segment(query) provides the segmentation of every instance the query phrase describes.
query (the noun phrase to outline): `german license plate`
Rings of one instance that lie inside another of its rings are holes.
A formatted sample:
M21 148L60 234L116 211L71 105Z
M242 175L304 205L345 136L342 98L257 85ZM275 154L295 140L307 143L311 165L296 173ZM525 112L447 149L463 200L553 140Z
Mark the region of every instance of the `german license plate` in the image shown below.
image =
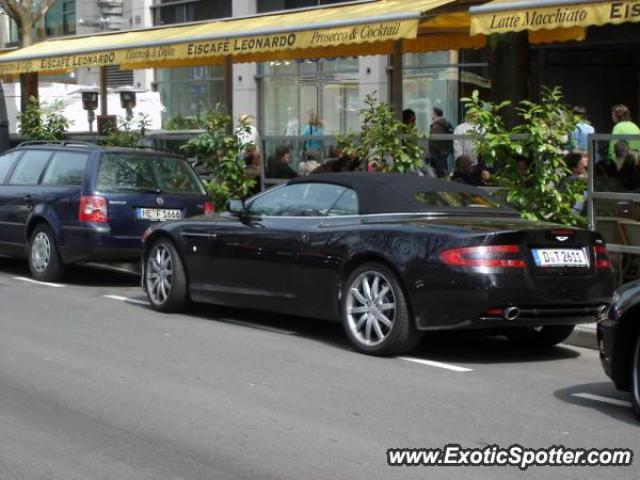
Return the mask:
M588 258L584 249L532 249L532 253L536 266L541 268L556 267L588 267L589 263Z
M136 208L136 215L137 219L142 220L155 221L159 222L171 220L177 220L183 218L182 211L177 209L164 209L142 208Z

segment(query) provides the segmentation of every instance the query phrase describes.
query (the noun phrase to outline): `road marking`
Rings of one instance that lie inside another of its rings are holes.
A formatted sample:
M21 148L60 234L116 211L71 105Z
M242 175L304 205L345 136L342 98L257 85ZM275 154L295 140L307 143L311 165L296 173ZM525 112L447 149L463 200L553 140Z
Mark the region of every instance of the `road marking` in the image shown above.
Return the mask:
M460 372L468 372L473 371L472 369L444 363L440 362L411 357L396 357L399 359L405 361L433 367L441 368L453 371Z
M240 320L224 318L214 319L226 323L266 331L273 333L281 334L286 335L296 335L297 332L292 331L275 327L268 326Z
M130 303L140 305L148 306L150 305L148 301L142 300L132 299L127 297L115 295L104 295L104 298L110 299L127 303Z
M619 406L631 408L631 402L602 396L586 393L576 393L571 395L580 398Z
M26 277L22 277L16 276L17 277L13 277L13 279L21 281L38 285L56 288L62 288L66 287L66 285L54 283L37 281Z

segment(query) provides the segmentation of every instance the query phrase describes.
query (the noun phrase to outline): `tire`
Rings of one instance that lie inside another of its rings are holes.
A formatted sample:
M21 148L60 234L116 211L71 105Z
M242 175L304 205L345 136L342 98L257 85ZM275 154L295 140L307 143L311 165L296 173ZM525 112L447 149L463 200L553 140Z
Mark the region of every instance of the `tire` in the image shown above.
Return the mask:
M145 260L144 283L148 298L153 309L166 313L177 313L187 309L190 302L188 293L186 272L181 258L172 242L167 239L160 239L153 243Z
M552 347L562 342L571 335L576 325L558 325L554 326L516 328L506 333L507 338L512 342L518 345L537 347Z
M631 388L631 402L636 415L640 420L640 331L635 340L633 353L632 357L631 380L630 384Z
M367 354L381 356L395 355L407 352L416 347L423 337L423 333L416 329L404 291L395 274L384 265L377 263L366 263L356 268L348 277L344 283L341 299L341 311L343 326L347 336L357 351Z
M41 224L36 227L32 233L27 250L29 267L33 278L39 281L50 282L60 281L64 277L65 266L60 257L58 248L51 228L45 224Z

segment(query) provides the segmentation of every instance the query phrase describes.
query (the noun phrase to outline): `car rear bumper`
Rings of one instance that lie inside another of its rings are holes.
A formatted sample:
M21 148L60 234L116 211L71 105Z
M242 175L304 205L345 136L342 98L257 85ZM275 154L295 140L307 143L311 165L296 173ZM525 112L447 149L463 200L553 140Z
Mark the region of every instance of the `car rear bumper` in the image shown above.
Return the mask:
M124 262L139 261L142 249L142 241L140 237L134 236L117 236L113 235L109 226L104 224L87 224L85 225L63 227L64 241L61 246L61 253L65 263L94 262Z
M613 291L613 278L608 270L594 275L563 277L559 276L535 277L511 274L484 274L467 272L454 275L449 274L443 282L434 286L426 284L420 289L413 288L410 297L417 327L423 330L439 330L464 328L477 329L487 329L555 325L571 325L594 322L602 318L610 302ZM517 317L508 321L503 314L509 307L516 307L519 311Z

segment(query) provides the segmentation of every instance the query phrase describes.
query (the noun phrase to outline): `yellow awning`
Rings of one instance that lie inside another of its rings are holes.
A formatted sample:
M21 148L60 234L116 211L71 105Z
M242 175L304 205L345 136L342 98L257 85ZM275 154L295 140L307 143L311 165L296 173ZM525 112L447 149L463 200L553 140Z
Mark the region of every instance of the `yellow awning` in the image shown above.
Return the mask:
M486 35L520 31L541 32L536 36L541 39L545 39L546 31L557 30L567 38L581 33L584 39L584 28L591 26L601 26L607 24L620 24L628 22L640 22L640 0L495 0L483 5L471 8L471 35L482 34Z
M126 68L151 68L222 63L225 57L231 56L234 62L251 62L282 58L319 57L389 53L394 41L417 38L420 20L428 13L455 0L378 0L348 5L320 8L170 27L109 33L90 36L80 36L49 40L0 56L0 75L8 76L30 72L54 73L73 70L77 68L116 65Z

